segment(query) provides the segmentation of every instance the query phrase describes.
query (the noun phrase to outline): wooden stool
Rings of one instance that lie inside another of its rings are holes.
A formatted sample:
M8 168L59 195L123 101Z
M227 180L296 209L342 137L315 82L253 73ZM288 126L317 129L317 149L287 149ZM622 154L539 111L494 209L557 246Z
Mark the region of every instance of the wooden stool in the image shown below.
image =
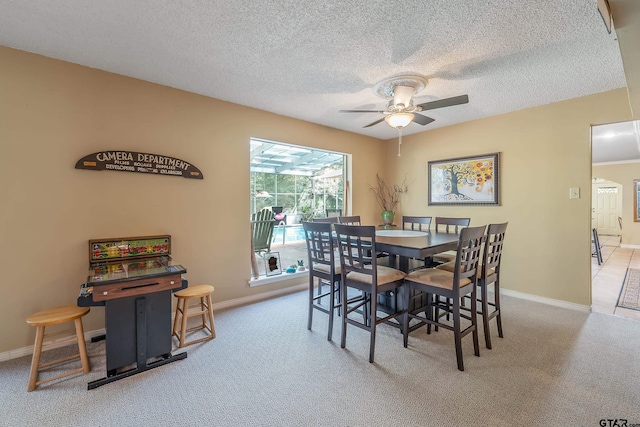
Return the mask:
M28 317L26 321L29 324L37 327L36 333L35 344L30 372L28 387L28 392L32 391L39 385L60 378L80 372L89 373L90 369L84 337L83 327L81 318L89 312L91 308L85 307L78 307L74 305L66 306L38 312ZM41 354L42 350L54 346L60 346L60 345L73 342L78 342L79 353L68 357L45 363L40 364ZM68 333L68 331L61 332L45 335L45 327L70 321L75 321L75 328L76 336L65 340L43 345L44 338ZM38 381L39 370L50 366L78 358L79 357L83 367L42 380Z
M195 343L213 339L216 337L211 295L214 291L214 287L209 285L193 285L183 290L173 293L178 299L173 328L173 334L179 341L179 348ZM204 337L185 342L186 332L202 329L208 330L210 334ZM187 329L188 317L201 316L201 324ZM200 298L198 305L189 306L189 299ZM207 316L209 321L207 325ZM179 321L179 314L181 318Z

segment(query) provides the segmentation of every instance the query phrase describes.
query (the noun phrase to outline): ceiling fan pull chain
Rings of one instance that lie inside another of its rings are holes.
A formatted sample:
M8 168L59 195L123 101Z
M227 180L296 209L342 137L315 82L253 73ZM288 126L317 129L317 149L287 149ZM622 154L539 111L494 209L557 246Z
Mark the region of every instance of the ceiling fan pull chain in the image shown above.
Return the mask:
M401 127L397 129L399 129L399 139L398 148L398 152L397 156L400 157L401 157L401 152L400 152L402 141L402 127Z

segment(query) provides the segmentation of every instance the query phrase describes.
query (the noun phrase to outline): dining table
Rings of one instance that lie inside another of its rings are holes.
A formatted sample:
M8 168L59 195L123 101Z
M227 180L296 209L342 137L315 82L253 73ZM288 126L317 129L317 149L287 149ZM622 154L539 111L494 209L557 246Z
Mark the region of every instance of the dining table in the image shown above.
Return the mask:
M375 244L377 253L384 252L389 255L388 265L407 273L409 272L409 261L413 258L427 261L432 255L451 250L456 250L459 242L459 235L450 233L417 231L411 230L394 230L385 229L376 231ZM432 317L429 308L430 295L415 290L410 296L409 311L416 313L425 311L427 318ZM391 313L401 308L403 299L393 293L379 294L378 301L379 307L382 311ZM419 328L423 323L419 323L410 327L410 331ZM390 323L394 326L401 326L396 324Z
M389 254L389 266L396 268L406 273L409 273L409 260L413 258L422 260L430 257L436 254L451 250L456 250L458 244L459 238L458 234L435 232L428 232L408 230L377 230L375 240L376 250L379 252L384 252Z

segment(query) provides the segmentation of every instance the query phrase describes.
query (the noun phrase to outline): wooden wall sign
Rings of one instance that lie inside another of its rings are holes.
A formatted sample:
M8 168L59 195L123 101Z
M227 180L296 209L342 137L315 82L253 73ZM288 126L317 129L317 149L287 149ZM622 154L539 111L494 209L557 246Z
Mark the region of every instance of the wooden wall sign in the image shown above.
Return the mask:
M154 154L144 153L129 151L115 151L104 151L91 154L84 157L78 161L75 166L76 169L100 170L108 170L132 172L172 176L180 176L186 178L199 179L203 179L203 175L199 169L191 164L176 158Z

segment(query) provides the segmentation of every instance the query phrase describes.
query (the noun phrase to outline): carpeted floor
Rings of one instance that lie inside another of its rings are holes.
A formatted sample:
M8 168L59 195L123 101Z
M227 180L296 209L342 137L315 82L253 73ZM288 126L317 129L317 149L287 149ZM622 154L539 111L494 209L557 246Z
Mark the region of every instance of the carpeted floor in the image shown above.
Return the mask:
M629 424L640 423L640 322L597 313L589 314L503 296L505 339L493 338L493 351L481 347L481 357L474 357L470 337L464 339L465 372L457 371L452 333L443 330L428 336L422 328L411 334L408 349L403 348L401 335L397 329L384 325L378 329L375 364L368 364L368 334L349 327L346 350L339 347L340 323L335 326L333 343L326 340L327 315L316 313L312 332L306 329L306 291L215 313L217 339L188 347L188 358L87 392L86 382L104 377L105 361L104 342L88 344L93 372L44 385L32 393L26 393L30 356L0 363L0 425L9 426L457 426L598 426L601 419L627 419ZM51 351L62 354L71 350L67 348Z
M629 309L638 310L640 311L640 269L628 268L625 277L618 301L617 306Z

